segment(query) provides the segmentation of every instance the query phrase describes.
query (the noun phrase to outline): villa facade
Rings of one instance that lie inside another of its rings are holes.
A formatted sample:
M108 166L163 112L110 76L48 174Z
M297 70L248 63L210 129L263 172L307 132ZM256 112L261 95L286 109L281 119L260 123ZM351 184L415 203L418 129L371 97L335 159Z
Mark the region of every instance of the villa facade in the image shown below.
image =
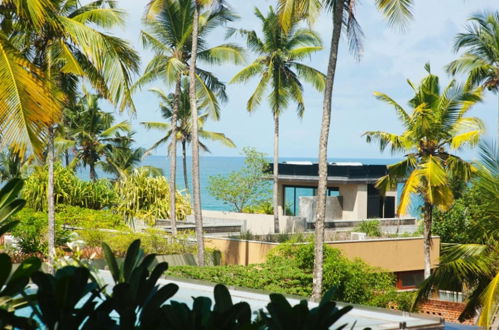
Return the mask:
M387 191L383 196L375 186L378 179L387 174L387 165L367 165L360 163L329 163L328 168L328 185L326 211L326 221L377 219L391 219L396 217L397 193L396 189ZM278 189L278 199L279 215L284 216L295 216L305 218L308 223L315 223L317 197L318 173L318 164L309 162L285 162L279 164Z

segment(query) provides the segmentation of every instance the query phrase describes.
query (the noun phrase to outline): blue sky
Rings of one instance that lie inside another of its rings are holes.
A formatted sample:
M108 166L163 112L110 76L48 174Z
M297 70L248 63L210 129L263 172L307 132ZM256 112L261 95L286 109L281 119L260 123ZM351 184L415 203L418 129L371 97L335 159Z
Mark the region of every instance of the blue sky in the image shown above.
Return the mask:
M411 96L411 91L405 79L417 82L425 75L424 64L430 62L433 72L440 75L444 84L451 80L443 70L444 66L456 57L452 47L455 35L463 30L466 20L471 14L484 10L499 10L497 0L417 0L414 9L414 18L405 33L389 27L374 6L372 0L360 1L357 16L365 35L363 57L357 62L349 53L344 39L341 44L333 101L333 109L328 156L332 157L351 158L391 158L389 151L381 154L375 144L367 144L361 134L367 130L400 131L400 126L392 109L374 98L373 91L385 92L404 105ZM251 115L246 112L246 102L258 81L251 81L243 85L228 85L229 101L223 105L221 121L207 123L206 129L225 133L238 145L235 150L215 143L209 145L213 156L238 156L243 146L252 146L268 154L272 154L273 123L269 108L265 102ZM280 142L280 155L284 157L317 157L322 108L322 95L305 84L306 110L303 119L298 119L294 107L290 107L281 117ZM136 119L132 119L138 145L148 147L159 138L161 134L141 128L138 121L161 121L157 98L146 89L136 94L134 99L138 110ZM142 28L141 19L146 1L120 0L118 4L128 12L126 26L114 33L128 40L140 52L144 66L151 57L151 53L142 48L139 35ZM267 0L228 0L241 18L229 26L259 30L259 23L252 13L255 6L265 10L276 2ZM474 108L469 114L480 117L486 124L488 138L494 138L497 130L497 96L488 92L483 103ZM324 40L324 50L311 57L308 64L326 72L328 49L331 32L330 16L323 14L313 27ZM229 81L243 66L226 65L209 68L224 81ZM215 31L209 41L213 45L223 42L223 31ZM466 158L475 158L475 151L465 151L460 154ZM166 87L157 82L149 87ZM254 54L248 54L248 62L254 59ZM165 155L165 150L158 150L156 154ZM242 40L234 40L243 45Z

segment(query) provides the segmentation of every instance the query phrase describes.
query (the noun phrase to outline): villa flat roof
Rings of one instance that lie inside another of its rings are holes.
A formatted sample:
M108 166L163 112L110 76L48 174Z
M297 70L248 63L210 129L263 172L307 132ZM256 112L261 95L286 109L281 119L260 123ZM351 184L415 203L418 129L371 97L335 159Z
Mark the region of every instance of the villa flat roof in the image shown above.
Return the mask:
M328 181L333 182L342 182L346 183L351 182L375 182L381 177L387 174L387 165L367 165L359 163L330 163L328 166ZM319 167L317 163L308 163L287 162L278 164L279 175L278 178L281 181L318 181L318 171ZM270 168L272 169L273 164L272 163Z

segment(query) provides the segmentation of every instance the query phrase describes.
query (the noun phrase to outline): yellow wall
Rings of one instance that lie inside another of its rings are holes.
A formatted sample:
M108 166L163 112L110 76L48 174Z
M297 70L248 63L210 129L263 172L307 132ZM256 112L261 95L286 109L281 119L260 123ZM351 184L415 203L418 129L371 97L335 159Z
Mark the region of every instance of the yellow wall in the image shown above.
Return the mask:
M342 251L344 255L350 258L360 258L370 265L378 267L394 272L414 270L421 270L424 268L423 247L423 238L401 238L399 239L386 239L359 241L340 241L327 244ZM246 265L264 262L269 251L279 244L273 243L250 241L241 241L236 239L205 237L206 247L215 248L221 251L222 257L222 264L233 264ZM440 250L440 238L434 236L431 253L432 267L436 266L438 262Z

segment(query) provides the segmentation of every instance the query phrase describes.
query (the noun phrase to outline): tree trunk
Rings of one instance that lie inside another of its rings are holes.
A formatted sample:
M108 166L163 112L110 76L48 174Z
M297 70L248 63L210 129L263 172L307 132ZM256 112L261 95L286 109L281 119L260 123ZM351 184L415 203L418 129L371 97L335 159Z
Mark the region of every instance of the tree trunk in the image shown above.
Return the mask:
M327 77L323 103L323 112L320 137L319 146L319 179L317 197L317 210L315 226L314 270L313 271L313 284L312 299L319 300L322 294L323 266L324 223L325 221L327 184L327 173L328 169L327 156L328 139L329 135L331 112L331 103L338 53L342 25L343 7L340 5L336 5L333 14L333 28L327 73Z
M182 153L183 169L183 173L185 189L189 192L189 187L188 182L187 171L186 152L186 142L184 141L182 141Z
M430 254L432 242L431 233L432 225L433 205L425 201L423 208L424 228L424 278L427 279L431 274L431 258Z
M278 197L278 174L279 152L279 115L278 111L274 111L274 143L273 166L273 202L274 224L274 233L280 233L279 222Z
M181 90L181 80L180 78L176 80L175 93L175 98L173 107L173 111L171 119L171 135L172 139L170 147L170 213L171 229L173 237L177 235L176 218L176 175L177 153L177 118L179 106L179 101Z
M195 228L198 252L198 266L204 266L204 253L203 230L203 224L201 206L200 186L199 165L199 151L198 128L198 118L196 94L196 78L195 74L198 44L199 14L200 7L197 1L194 0L194 7L192 31L192 35L191 62L189 70L189 94L192 119L192 175L193 197L193 208L195 220Z
M66 150L64 153L65 163L65 167L68 167L69 165L69 152Z
M91 163L89 165L89 176L91 181L94 182L96 181L97 177L96 171L95 168L95 164Z
M48 232L47 236L48 244L48 265L49 273L54 274L55 248L55 211L54 188L54 163L55 159L54 140L54 127L50 125L49 129L48 142L48 152L47 156L48 168L48 181L47 190L48 212Z

